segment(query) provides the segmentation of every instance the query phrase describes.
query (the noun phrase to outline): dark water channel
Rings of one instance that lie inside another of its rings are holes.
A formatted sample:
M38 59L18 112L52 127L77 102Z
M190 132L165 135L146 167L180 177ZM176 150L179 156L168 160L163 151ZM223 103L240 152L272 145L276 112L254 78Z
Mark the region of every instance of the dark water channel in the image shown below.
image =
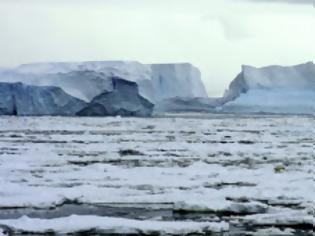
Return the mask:
M31 218L51 219L73 215L89 215L126 218L130 219L147 220L157 218L168 221L183 221L187 220L200 221L217 221L219 218L229 222L229 216L217 215L213 213L179 212L173 210L173 205L170 203L164 203L156 205L140 204L109 204L101 205L82 204L70 203L61 205L50 209L26 208L6 208L0 209L0 219L17 219L23 216L27 216ZM231 231L217 234L211 233L206 233L201 235L228 236L239 236L254 235L249 232L254 232L259 229L271 227L273 226L258 226L237 224L230 224L230 230ZM288 236L314 236L313 229L308 226L294 226L295 232L294 234L288 234ZM0 229L5 229L8 236L21 235L27 235L31 236L40 235L56 235L65 236L51 232L44 234L39 234L32 232L22 232L16 233L4 226L0 225ZM111 233L101 232L94 230L88 230L90 231L78 232L71 235L116 235ZM276 226L282 229L289 227L287 226ZM151 235L158 235L157 232ZM132 236L136 234L128 234ZM281 234L281 236L285 236L285 234Z

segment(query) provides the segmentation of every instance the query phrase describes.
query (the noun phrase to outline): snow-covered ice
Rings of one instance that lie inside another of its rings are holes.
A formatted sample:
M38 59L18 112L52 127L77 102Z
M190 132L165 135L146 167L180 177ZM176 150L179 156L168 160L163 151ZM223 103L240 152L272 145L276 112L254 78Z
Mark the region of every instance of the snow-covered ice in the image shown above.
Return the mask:
M82 216L72 215L68 217L53 219L33 219L26 217L21 217L20 219L12 220L5 220L1 222L10 226L18 232L23 230L26 231L40 233L44 233L51 232L52 228L57 233L62 233L64 234L85 231L91 229L99 229L97 230L103 233L114 234L128 234L132 233L137 234L148 234L156 232L160 232L164 234L181 235L194 233L215 232L223 232L228 230L228 223L191 222L187 222L175 221L171 222L161 221L151 221L153 220L144 221L120 218L92 216Z
M71 232L79 230L101 230L126 229L125 233L144 232L148 234L155 232L175 234L182 234L190 232L206 232L232 230L244 225L257 235L265 235L272 226L279 230L285 228L289 235L310 235L313 226L315 189L314 182L314 119L310 116L252 116L183 114L151 118L125 118L117 117L95 118L55 117L0 117L0 225L6 225L18 232L35 232L40 231Z

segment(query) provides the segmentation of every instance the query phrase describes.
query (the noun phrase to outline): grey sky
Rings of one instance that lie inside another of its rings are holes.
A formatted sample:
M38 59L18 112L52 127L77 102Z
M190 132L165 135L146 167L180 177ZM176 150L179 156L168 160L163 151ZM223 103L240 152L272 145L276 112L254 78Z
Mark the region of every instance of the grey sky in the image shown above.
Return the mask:
M137 60L144 63L191 62L200 68L202 73L204 82L210 95L220 95L240 70L242 64L261 66L272 64L290 65L315 60L315 8L310 4L285 4L289 2L307 3L312 1L303 0L295 1L285 0L279 1L257 0L22 0L0 0L0 66L13 66L20 63L58 61L102 60Z
M314 2L315 0L248 0L246 1L258 2L262 2L273 3L278 2L283 3L298 4L307 4L311 5L315 3Z

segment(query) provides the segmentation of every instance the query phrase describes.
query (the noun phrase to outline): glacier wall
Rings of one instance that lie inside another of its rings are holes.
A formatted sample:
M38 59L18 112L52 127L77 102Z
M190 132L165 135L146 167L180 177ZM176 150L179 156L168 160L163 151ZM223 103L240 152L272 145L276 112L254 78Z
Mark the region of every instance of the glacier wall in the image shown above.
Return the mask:
M152 102L158 101L165 98L180 97L208 97L202 82L199 70L195 67L188 63L174 64L142 64L138 62L130 61L98 61L96 62L67 62L23 64L15 68L0 70L0 82L22 82L26 84L33 85L56 86L61 88L67 93L73 96L81 99L87 102L91 101L94 97L105 91L113 91L111 79L114 76L138 83L140 94Z
M169 98L180 97L184 98L207 97L207 93L201 80L201 74L199 69L188 63L183 63L179 64L154 64L150 65L152 73L151 79L153 86L155 92L156 100L161 100Z
M31 115L53 115L72 116L85 107L86 103L65 93L63 90L57 87L47 86L37 86L25 85L21 83L0 83L0 115L20 115L24 116Z
M270 66L261 68L257 68L250 66L243 66L241 72L231 83L223 98L225 104L221 107L220 111L243 113L251 112L260 113L280 113L303 114L315 114L315 66L313 62L309 62L307 63L289 67L277 66Z

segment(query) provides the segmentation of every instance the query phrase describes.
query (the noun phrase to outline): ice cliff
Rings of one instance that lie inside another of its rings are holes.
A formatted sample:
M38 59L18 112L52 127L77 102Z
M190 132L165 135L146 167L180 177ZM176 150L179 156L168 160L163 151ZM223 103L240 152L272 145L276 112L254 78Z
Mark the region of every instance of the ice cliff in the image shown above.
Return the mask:
M111 77L116 76L138 84L140 94L152 102L158 101L166 98L179 97L208 97L201 79L199 70L195 67L188 63L170 64L142 64L138 62L128 61L98 61L96 62L71 62L49 63L37 63L21 65L15 68L0 70L0 81L11 82L21 82L32 85L56 86L61 88L66 92L71 95L89 102L96 96L105 91L114 90L111 86Z
M279 66L270 66L261 68L257 68L250 66L243 66L241 72L231 83L223 98L225 105L222 106L221 111L236 113L279 113L302 114L314 114L315 110L315 66L313 62L309 62L307 63L289 67Z
M158 101L169 98L181 97L185 98L208 97L205 89L201 79L201 75L199 69L195 67L188 63L181 63L179 64L154 64L150 65L151 69L151 78L156 100Z
M118 77L112 77L112 84L113 90L108 92L104 92L97 96L82 110L77 113L78 115L83 116L106 116L110 115L133 116L150 116L153 110L154 105L146 99L139 95L138 86L135 82L127 81L122 79Z
M194 111L240 113L269 113L314 114L315 110L315 66L313 62L292 66L271 66L260 68L249 66L243 66L242 70L232 82L222 98L208 98L198 69L189 63L167 64L142 64L138 62L120 61L101 61L97 62L71 62L49 63L37 63L21 65L15 68L8 69L0 68L0 82L21 83L31 86L44 86L46 93L41 92L35 95L28 94L31 100L40 99L35 107L46 105L51 107L54 112L50 111L46 114L56 114L54 108L50 106L56 101L51 98L58 94L51 87L60 88L59 94L67 100L77 99L90 105L80 112L81 115L103 115L107 114L118 115L144 115L151 114L153 104L155 104L155 112L177 112ZM3 88L1 96L9 101L10 95L3 95L11 92ZM40 91L38 87L28 87ZM3 107L6 100L0 101ZM47 97L51 100L44 101ZM2 112L7 111L4 107ZM61 104L59 100L56 104ZM70 110L71 115L74 110Z
M21 83L0 83L0 115L61 115L65 116L70 115L74 115L84 107L86 106L85 102L71 96L67 94L61 89L57 87L47 86L39 86L25 85Z

